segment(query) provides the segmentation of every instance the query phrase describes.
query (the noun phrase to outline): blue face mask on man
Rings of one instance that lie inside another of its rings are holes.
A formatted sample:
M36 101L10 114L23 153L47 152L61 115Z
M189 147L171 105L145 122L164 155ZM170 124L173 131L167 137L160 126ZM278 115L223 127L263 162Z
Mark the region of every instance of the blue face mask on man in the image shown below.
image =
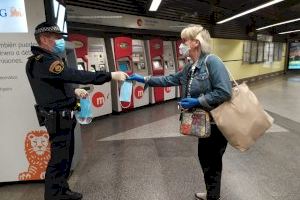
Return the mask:
M53 52L56 53L63 53L65 49L65 40L62 38L60 39L55 40L55 44L53 48Z

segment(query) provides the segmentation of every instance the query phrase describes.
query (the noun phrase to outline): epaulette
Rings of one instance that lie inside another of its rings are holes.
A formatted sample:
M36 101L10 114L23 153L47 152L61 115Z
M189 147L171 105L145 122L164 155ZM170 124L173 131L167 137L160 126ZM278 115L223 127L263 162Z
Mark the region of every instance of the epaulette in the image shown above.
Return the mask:
M32 55L27 58L29 60L34 58L35 56L36 55Z
M43 56L42 54L37 54L39 55L35 55L35 60L39 61Z

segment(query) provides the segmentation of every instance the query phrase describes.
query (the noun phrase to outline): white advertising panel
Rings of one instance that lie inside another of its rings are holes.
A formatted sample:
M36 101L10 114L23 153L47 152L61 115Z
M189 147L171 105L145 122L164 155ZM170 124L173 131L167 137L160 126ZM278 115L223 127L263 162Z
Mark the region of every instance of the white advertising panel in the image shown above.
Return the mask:
M34 37L34 27L38 24L45 20L45 14L43 0L26 0L25 4L27 16L25 14L24 1L10 0L1 0L1 8L7 8L9 17L13 5L21 14L23 18L28 20L28 29L27 23L19 24L18 21L10 21L9 24L15 26L9 30L16 33L2 33L3 25L1 20L0 47L0 110L2 114L0 116L1 129L0 140L0 158L1 162L0 169L0 182L5 182L23 180L36 180L43 178L45 165L36 169L37 173L31 175L29 172L30 167L34 167L33 158L40 159L48 159L48 135L44 128L39 127L34 108L34 98L26 75L25 68L27 58L31 55L30 46L36 44ZM37 149L41 147L41 151ZM36 142L36 145L32 144Z
M0 33L14 33L18 32L20 33L24 33L28 32L26 15L25 6L24 0L1 0L0 5Z

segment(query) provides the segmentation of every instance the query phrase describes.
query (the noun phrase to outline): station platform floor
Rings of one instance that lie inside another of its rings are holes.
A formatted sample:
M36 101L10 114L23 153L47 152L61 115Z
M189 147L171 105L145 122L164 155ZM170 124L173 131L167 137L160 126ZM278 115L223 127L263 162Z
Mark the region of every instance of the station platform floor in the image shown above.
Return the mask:
M111 115L94 120L92 124L82 127L83 151L81 160L70 178L69 182L72 189L83 193L85 200L193 200L195 192L205 191L203 177L197 156L197 138L182 136L178 133L179 121L176 100L153 106L149 106L138 110L118 115ZM270 79L251 85L252 89L266 109L274 118L275 122L271 129L249 150L242 153L228 145L223 160L222 193L222 200L300 200L300 75L285 75ZM15 183L0 185L0 200L43 200L43 183Z

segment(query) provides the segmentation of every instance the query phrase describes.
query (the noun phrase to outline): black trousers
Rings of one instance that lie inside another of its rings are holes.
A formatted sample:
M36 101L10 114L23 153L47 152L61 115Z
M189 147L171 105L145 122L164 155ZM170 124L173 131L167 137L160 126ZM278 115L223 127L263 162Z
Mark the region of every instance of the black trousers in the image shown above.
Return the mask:
M72 121L57 122L56 132L52 133L49 133L50 137L51 149L51 157L49 161L45 176L45 191L44 196L45 200L60 200L60 195L64 194L65 191L69 189L69 186L67 180L69 176L73 157L74 153L74 131L76 124L76 120L72 119L68 119Z
M221 183L222 163L222 158L227 146L227 141L220 131L216 125L212 124L211 129L211 136L207 138L200 138L198 144L198 155L202 170L204 174L204 178L206 186L207 194L207 200L216 200L220 198Z

